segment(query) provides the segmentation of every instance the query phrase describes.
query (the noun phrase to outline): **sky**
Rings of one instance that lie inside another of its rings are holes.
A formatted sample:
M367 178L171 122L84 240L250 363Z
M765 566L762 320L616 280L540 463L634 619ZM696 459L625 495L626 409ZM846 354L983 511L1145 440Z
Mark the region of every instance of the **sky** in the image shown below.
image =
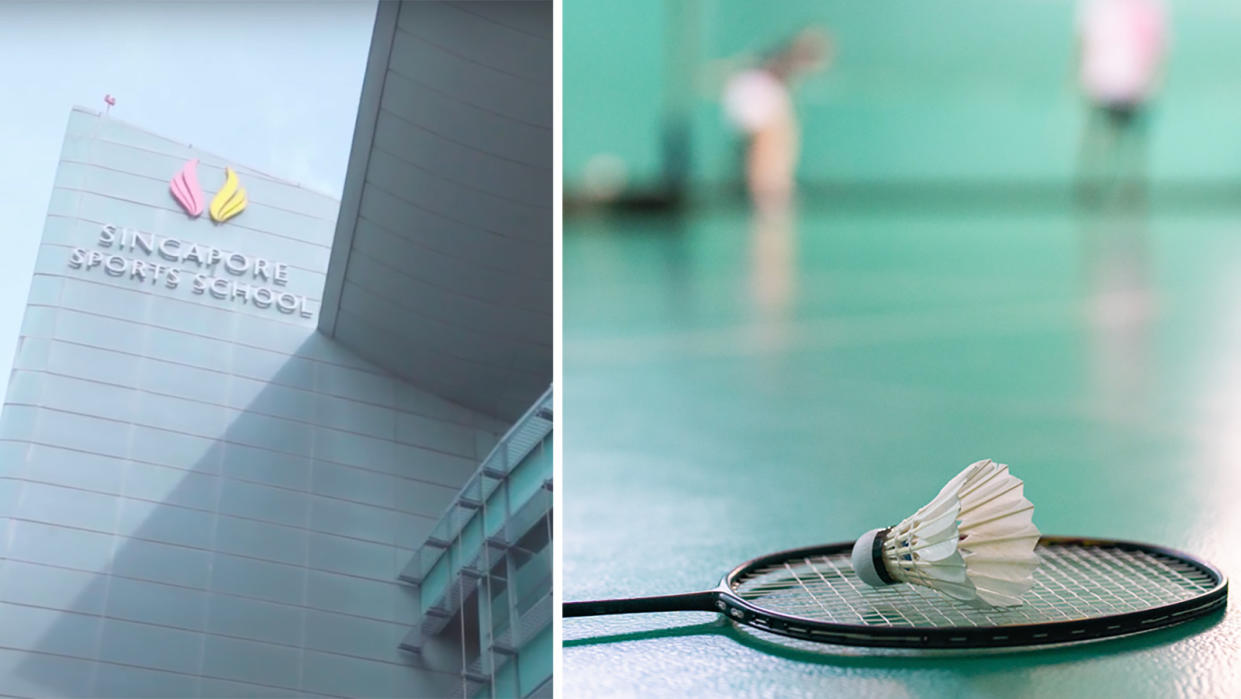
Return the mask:
M340 198L375 14L375 0L340 2L128 2L97 0L93 2L0 2L0 156L0 207L4 215L4 254L0 255L0 396L5 392L70 109L77 105L103 112L105 93L116 98L110 116L269 174Z

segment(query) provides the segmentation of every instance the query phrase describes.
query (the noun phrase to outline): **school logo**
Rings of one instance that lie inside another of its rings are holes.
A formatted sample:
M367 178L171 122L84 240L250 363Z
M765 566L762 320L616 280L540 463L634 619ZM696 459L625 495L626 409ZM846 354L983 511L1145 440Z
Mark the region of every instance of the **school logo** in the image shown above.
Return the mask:
M309 319L315 315L310 301L305 295L287 291L291 265L280 261L150 231L105 223L98 229L95 247L72 247L68 262L69 268L88 273L97 268L110 277L127 280L132 283L171 290L188 289L190 294L263 309L273 308L280 313ZM205 196L197 178L198 159L190 159L169 182L171 195L190 218L198 218L204 211ZM248 201L246 192L232 168L225 168L225 182L206 207L213 222L222 223L245 211Z
M197 171L198 159L190 159L170 181L170 190L173 197L192 219L198 217L203 211L204 195L198 181ZM240 182L232 168L226 168L225 183L213 198L208 208L209 214L212 220L219 223L229 220L242 212L246 208L247 200L246 190L240 186Z

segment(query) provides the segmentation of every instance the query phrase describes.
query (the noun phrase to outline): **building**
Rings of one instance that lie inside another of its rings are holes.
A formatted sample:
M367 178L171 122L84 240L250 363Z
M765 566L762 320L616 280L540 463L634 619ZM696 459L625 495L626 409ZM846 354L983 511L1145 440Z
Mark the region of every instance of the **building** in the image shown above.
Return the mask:
M23 696L550 696L550 575L550 524L551 232L551 3L471 3L468 12L445 3L380 4L343 202L82 109L71 112L0 425L0 613L0 694ZM503 135L507 124L542 136L513 147Z

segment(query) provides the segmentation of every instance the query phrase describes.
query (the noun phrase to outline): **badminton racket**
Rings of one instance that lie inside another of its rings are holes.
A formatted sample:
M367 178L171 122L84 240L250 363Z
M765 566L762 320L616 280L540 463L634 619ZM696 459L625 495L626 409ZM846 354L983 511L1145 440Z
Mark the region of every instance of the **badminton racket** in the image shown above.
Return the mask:
M716 589L677 595L564 603L563 617L647 612L706 611L719 613L734 621L787 637L832 644L897 648L986 648L1036 646L1084 642L1139 633L1179 624L1223 610L1227 601L1227 579L1217 568L1193 556L1163 547L1126 541L1044 536L1034 551L1040 560L1033 586L1016 607L980 607L948 598L928 588L903 583L874 589L857 578L849 561L853 541L781 551L745 562L727 574Z

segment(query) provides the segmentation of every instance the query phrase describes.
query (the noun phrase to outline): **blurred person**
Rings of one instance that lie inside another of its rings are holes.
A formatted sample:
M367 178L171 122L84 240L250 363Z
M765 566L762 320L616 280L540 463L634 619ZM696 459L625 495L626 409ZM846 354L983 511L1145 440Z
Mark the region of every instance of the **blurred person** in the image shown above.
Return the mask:
M1161 78L1166 46L1166 15L1160 0L1087 0L1080 6L1078 17L1078 69L1081 88L1090 105L1080 145L1078 168L1078 196L1088 203L1102 195L1102 187L1107 184L1129 182L1139 198L1144 195L1146 137L1145 108L1155 93Z
M800 32L761 61L758 66L737 72L726 83L723 99L725 112L732 125L746 136L745 177L748 191L754 204L761 209L787 207L794 189L794 177L800 146L800 133L791 98L791 91L797 78L807 73L825 68L828 61L832 43L824 30L812 27Z

